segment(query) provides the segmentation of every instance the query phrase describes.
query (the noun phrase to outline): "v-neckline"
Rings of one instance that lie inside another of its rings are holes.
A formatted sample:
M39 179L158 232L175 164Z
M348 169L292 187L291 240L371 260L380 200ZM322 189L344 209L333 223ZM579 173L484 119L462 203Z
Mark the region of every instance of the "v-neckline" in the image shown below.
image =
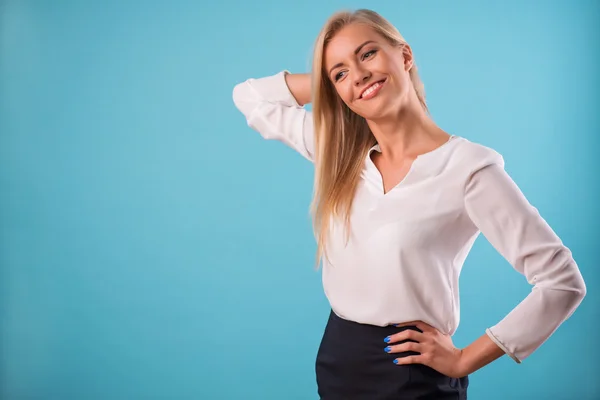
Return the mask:
M439 146L425 153L416 156L412 162L407 172L401 180L397 184L392 187L386 192L384 184L383 176L371 157L372 152L375 151L381 152L379 145L375 144L368 152L367 158L372 167L376 171L380 186L379 189L379 194L384 197L389 195L393 191L404 183L412 172L413 171L418 160L428 156L435 153L444 148L451 142L459 136L451 134L447 141L446 141Z

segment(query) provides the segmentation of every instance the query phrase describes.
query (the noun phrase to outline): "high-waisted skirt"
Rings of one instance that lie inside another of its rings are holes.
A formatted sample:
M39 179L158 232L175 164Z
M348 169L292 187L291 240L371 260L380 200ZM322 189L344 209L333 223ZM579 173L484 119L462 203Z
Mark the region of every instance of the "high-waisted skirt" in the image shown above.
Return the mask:
M388 344L383 341L388 336L406 329L419 330L415 327L396 327L392 325L384 327L358 323L341 318L331 311L318 351L315 366L318 391L320 400L467 400L468 376L459 379L449 377L423 364L395 365L393 359L417 353L412 352L396 353L388 353L383 350ZM389 345L402 343L398 342Z

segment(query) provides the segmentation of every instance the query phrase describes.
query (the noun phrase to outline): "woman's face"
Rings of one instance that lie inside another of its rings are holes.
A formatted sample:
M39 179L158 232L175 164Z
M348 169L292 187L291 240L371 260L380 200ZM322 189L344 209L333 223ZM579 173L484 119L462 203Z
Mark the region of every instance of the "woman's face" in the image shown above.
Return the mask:
M355 23L342 28L331 40L325 48L324 59L324 72L330 80L343 101L351 110L369 120L374 120L399 111L407 100L407 94L411 85L409 71L412 64L412 54L409 46L405 45L404 50L400 47L394 47L385 39L367 25Z

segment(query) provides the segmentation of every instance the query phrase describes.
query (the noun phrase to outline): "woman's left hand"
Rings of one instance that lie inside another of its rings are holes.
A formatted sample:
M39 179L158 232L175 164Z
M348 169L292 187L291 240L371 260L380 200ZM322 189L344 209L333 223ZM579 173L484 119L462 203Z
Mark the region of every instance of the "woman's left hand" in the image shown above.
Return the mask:
M413 330L406 330L389 336L387 349L388 353L400 353L410 351L421 353L418 355L411 355L395 359L394 362L398 365L414 364L415 363L426 365L449 377L460 378L466 375L461 362L462 351L454 346L450 336L442 333L428 324L421 321L413 321L395 325L396 327L411 326L416 326L423 333ZM407 342L400 344L392 344L405 340L413 340L416 342Z

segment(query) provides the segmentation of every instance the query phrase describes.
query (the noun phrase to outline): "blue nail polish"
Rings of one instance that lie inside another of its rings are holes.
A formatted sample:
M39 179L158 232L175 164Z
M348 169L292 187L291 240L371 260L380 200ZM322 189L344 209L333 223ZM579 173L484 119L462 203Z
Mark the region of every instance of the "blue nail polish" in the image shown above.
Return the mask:
M393 362L395 363L393 364L398 364L398 360L396 359L395 358Z
M384 351L389 352L390 352L391 348L392 347L388 346L384 349Z
M384 341L384 342L388 343L390 341L390 337L389 336L385 338Z

